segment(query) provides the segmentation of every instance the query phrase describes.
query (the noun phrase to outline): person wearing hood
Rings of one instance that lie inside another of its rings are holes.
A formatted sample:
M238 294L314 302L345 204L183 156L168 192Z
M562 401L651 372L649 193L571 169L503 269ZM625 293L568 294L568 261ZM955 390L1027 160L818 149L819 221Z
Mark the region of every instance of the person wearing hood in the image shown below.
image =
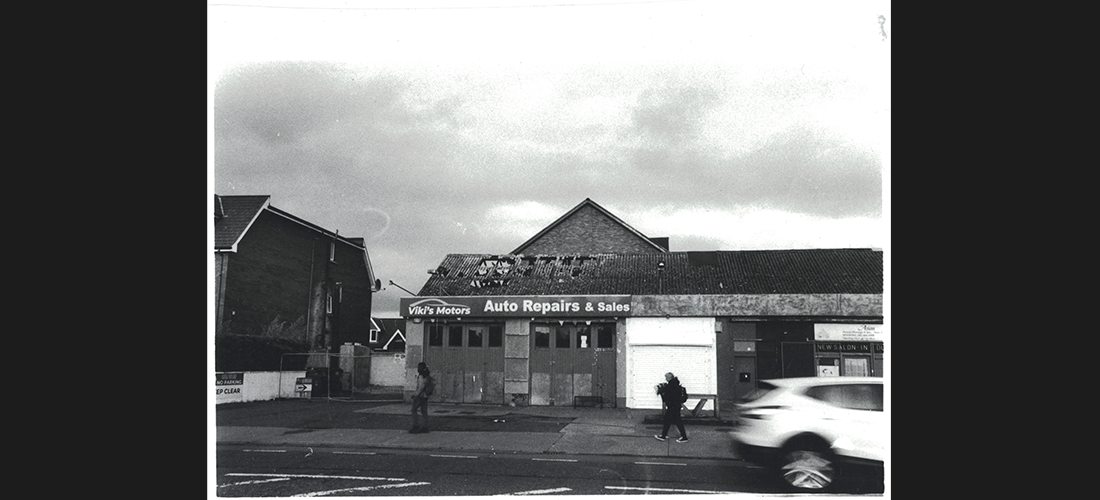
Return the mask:
M681 416L681 406L684 402L684 392L679 380L670 372L665 374L666 383L662 383L657 386L657 394L660 395L665 406L665 410L663 418L663 426L662 433L654 437L661 441L666 441L669 429L672 425L676 426L681 436L676 441L681 443L689 441L686 432Z
M427 402L434 389L434 382L426 363L420 362L417 369L418 373L416 381L416 389L413 395L412 415L413 419L413 426L409 433L428 433L428 417ZM423 415L424 425L420 425L420 415ZM421 412L418 416L418 410Z

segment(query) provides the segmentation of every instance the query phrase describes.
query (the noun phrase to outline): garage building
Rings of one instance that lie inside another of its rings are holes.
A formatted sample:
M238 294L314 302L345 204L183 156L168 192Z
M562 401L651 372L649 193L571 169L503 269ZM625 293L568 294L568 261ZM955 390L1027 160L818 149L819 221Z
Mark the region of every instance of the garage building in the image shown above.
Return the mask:
M705 409L711 409L716 395L724 408L754 388L758 379L804 376L883 375L886 331L883 325L883 252L875 249L837 249L668 252L668 238L648 238L588 198L509 254L448 254L415 297L401 299L401 313L407 322L406 395L414 389L417 362L425 361L439 380L436 397L445 402L533 405L572 405L581 400L628 408L661 408L654 387L668 371L675 373L692 394L712 395Z

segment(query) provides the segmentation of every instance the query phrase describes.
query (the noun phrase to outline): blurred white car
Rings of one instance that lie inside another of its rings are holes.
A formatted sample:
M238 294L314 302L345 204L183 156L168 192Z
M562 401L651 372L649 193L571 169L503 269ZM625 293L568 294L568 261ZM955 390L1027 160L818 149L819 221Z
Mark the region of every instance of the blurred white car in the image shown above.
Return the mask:
M886 457L885 443L888 431L883 409L883 379L876 377L808 377L765 380L758 382L758 388L739 402L737 420L732 433L739 456L747 461L775 468L786 482L797 489L816 490L830 488L846 467L867 465L881 471Z

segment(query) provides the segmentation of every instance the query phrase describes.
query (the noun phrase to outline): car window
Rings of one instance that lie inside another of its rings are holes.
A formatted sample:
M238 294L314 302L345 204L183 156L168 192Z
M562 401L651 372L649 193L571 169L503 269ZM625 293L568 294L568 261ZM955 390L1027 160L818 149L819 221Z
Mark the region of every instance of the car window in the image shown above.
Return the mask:
M861 410L883 411L883 386L879 384L843 384L839 385L829 385L810 387L806 392L807 396L841 408Z
M767 382L758 382L758 387L742 398L741 401L745 403L754 401L762 397L776 388L776 386Z

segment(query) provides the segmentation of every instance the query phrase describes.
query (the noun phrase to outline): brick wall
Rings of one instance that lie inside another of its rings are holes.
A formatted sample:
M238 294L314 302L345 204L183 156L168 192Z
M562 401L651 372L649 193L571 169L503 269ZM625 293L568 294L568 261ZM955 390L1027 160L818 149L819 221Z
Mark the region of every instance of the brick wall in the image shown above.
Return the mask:
M310 330L319 333L320 315L324 315L324 295L314 296L318 283L324 282L328 285L322 289L333 294L333 316L329 316L331 326L338 328L338 337L330 340L336 345L345 342L367 342L370 328L371 284L364 262L362 251L337 241L335 263L329 261L331 239L300 224L264 210L238 246L238 252L230 255L225 271L223 316L229 323L228 331L235 333L256 334L264 330L277 316L282 321L293 322L301 316L308 321ZM338 293L341 287L343 291L342 301Z
M524 254L590 254L613 253L661 253L648 242L591 206L585 206L525 248Z

